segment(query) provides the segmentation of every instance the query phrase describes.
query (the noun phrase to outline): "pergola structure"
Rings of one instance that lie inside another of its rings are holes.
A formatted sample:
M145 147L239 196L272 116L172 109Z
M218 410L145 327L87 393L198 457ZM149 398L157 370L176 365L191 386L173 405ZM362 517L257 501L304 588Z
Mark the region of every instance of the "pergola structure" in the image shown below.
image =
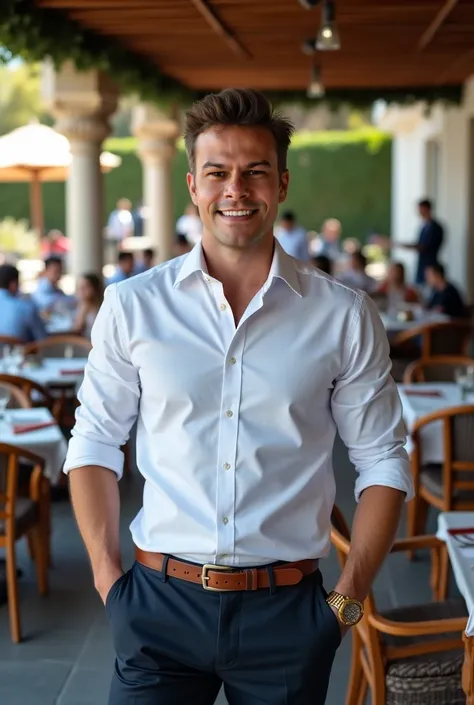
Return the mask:
M145 101L136 112L133 123L144 171L143 197L149 213L145 231L162 260L170 257L173 240L171 197L171 162L179 128L172 111L159 112L149 89L170 106L184 105L206 92L229 86L242 86L262 89L278 100L308 100L306 94L311 66L318 66L328 99L367 103L378 98L434 102L439 98L449 99L451 107L437 109L437 126L406 137L414 129L410 109L400 110L384 124L397 135L394 150L394 202L393 233L396 239L413 239L416 226L413 204L420 196L437 195L441 183L451 190L462 181L461 195L445 200L440 214L451 221L455 207L460 248L453 277L467 289L472 279L467 247L471 232L470 183L463 153L471 153L468 131L471 110L462 98L463 89L474 70L474 3L469 0L333 0L341 43L340 51L305 53L302 46L317 35L325 0L4 0L17 19L6 28L12 51L24 51L37 60L41 51L63 58L70 44L73 58L80 46L81 65L89 70L80 74L71 61L56 72L49 63L45 72L45 95L57 120L56 129L70 139L73 161L68 187L68 236L72 239L72 274L78 274L86 267L98 270L101 264L96 243L102 236L99 156L102 143L109 132L108 120L117 105L117 85L142 91ZM456 158L435 147L457 140ZM94 68L94 56L102 70L108 59L108 76ZM462 173L454 173L458 156L463 160ZM450 137L441 139L439 130L448 130ZM423 113L414 109L418 119L425 120ZM30 13L29 25L21 19ZM0 38L2 42L2 20L0 16ZM417 158L415 170L409 163Z

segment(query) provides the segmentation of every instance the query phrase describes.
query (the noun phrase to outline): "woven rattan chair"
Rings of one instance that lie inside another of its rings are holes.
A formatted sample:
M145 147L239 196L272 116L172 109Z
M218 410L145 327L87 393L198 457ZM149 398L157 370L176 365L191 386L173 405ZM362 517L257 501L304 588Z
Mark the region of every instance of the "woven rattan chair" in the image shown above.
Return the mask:
M90 351L92 347L91 342L87 339L81 336L73 334L64 334L62 335L52 335L44 339L27 344L24 349L25 356L32 355L39 355L44 358L53 357L53 358L64 357L66 349L70 348L72 353L72 357L88 357Z
M431 382L454 382L456 369L462 367L474 366L474 359L468 357L456 356L435 356L430 358L418 360L412 363L406 368L403 379L404 384L422 383Z
M352 630L352 658L346 705L364 705L369 687L373 705L465 705L466 699L461 684L461 672L464 656L463 643L461 635L467 623L467 611L463 600L436 602L378 612L371 592L364 604L364 617ZM420 536L396 541L391 553L405 551L409 548L428 549L432 552L431 586L435 600L438 596L440 553L443 544L433 536ZM331 540L336 549L341 568L344 568L350 549L350 531L339 508L334 507L331 519Z
M48 566L49 560L50 510L49 483L43 474L45 460L32 453L18 447L0 443L0 548L6 549L6 563L8 600L12 641L18 643L21 639L21 631L15 548L16 541L23 537L27 537L35 560L39 593L44 596L48 591ZM19 465L21 460L29 462L33 467L29 485L29 494L25 497L18 496Z
M474 405L465 405L440 410L424 416L417 421L412 430L413 448L411 455L411 464L415 493L415 498L408 504L407 517L407 536L415 536L424 532L429 507L432 506L441 511L446 512L455 510L474 511ZM444 464L423 464L421 434L425 427L436 422L441 423L444 443ZM443 598L447 593L449 560L445 547L441 554L440 594Z

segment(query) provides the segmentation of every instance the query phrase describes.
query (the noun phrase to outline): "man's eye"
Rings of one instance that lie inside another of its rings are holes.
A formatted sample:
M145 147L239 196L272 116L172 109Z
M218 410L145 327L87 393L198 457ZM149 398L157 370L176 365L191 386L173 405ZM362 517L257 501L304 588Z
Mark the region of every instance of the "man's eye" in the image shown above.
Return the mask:
M257 175L261 175L266 173L265 172L260 170L250 170L246 173L251 176Z
M225 172L221 171L217 172L212 172L208 174L209 176L222 177L225 175Z

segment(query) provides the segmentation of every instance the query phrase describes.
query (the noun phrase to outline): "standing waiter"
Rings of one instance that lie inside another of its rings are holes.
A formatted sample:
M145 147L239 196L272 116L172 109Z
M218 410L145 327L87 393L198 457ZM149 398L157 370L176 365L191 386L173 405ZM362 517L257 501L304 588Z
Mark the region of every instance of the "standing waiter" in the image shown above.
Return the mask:
M109 287L92 333L93 345L79 397L81 402L66 464L75 512L92 564L95 585L106 606L117 651L109 705L212 705L223 682L230 705L322 705L325 700L332 662L343 633L362 617L363 601L394 538L404 501L412 492L400 402L392 380L387 339L377 313L367 296L348 288L309 265L286 255L272 234L279 204L285 200L290 179L285 162L293 128L289 121L275 113L265 97L256 91L229 89L196 103L188 114L185 138L189 162L188 187L203 223L202 241L191 252L134 278ZM330 516L336 492L331 460L337 430L345 442L358 474L354 490L359 503L354 520L352 549L344 571L329 597L323 588L318 562L330 548ZM122 474L122 447L137 420L137 465L145 480L143 506L130 527L137 554L133 567L123 574L119 546L119 497L117 481Z

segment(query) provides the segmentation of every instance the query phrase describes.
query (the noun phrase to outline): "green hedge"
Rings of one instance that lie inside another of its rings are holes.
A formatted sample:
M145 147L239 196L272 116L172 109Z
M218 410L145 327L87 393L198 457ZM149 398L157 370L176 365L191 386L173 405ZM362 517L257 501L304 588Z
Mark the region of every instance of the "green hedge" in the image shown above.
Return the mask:
M291 181L288 199L282 207L294 210L302 224L308 229L317 230L326 217L337 217L343 222L344 237L355 237L363 240L371 229L389 233L390 222L391 138L371 128L354 132L328 132L301 134L295 136L289 155L289 165ZM105 176L106 209L104 213L104 224L118 197L125 196L137 203L141 197L142 187L141 165L135 153L136 143L133 138L109 139L105 148L122 156L122 165ZM0 220L4 217L29 218L28 185L0 183ZM64 184L43 184L43 192L46 228L65 229L65 203ZM173 166L174 218L180 215L189 199L185 179L187 168L185 153L180 143Z

